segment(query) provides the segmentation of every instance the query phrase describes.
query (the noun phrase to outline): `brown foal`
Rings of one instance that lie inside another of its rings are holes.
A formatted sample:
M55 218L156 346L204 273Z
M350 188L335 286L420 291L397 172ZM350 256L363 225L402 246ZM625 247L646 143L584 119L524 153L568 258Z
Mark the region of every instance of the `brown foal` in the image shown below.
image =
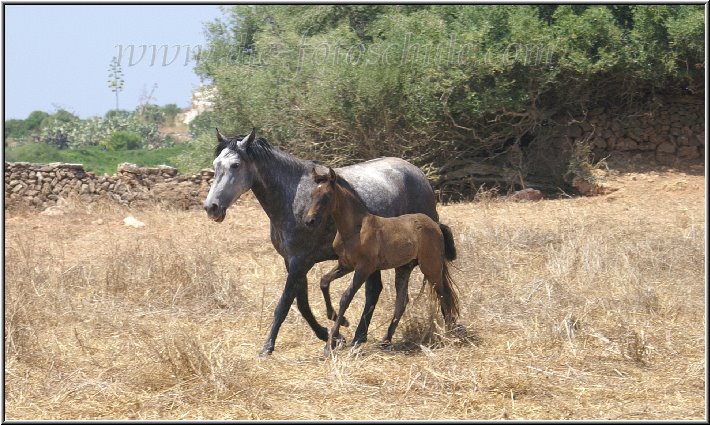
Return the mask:
M352 283L342 295L335 323L330 332L327 353L340 340L339 329L343 322L345 312L355 294L369 275L376 271L400 267L414 262L418 264L427 281L431 284L438 297L447 328L454 326L459 314L458 298L448 271L447 263L455 258L456 254L450 229L423 214L407 214L396 217L382 217L371 214L353 192L341 185L334 170L322 175L313 168L312 174L317 186L311 194L311 203L304 220L307 225L314 225L329 214L333 216L338 230L332 246L338 256L338 264L326 275L329 281L354 271ZM388 345L408 303L408 290L406 281L396 287L395 312L383 342ZM334 315L329 297L325 300L329 318Z

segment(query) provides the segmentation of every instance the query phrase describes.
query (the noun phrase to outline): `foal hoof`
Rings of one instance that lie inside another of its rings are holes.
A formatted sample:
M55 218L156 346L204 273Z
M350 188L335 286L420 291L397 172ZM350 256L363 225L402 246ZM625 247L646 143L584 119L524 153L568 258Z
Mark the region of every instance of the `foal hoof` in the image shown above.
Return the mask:
M334 350L340 348L346 344L346 341L344 337L340 335L337 336L330 341L326 343L326 345L324 349L324 354L327 358Z

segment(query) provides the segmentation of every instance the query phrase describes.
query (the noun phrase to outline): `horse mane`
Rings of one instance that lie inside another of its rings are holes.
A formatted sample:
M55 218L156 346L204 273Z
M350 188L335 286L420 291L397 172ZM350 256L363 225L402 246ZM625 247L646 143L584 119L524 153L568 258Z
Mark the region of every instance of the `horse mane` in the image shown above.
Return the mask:
M215 148L214 155L216 157L226 148L234 152L243 152L252 159L264 159L273 155L274 146L273 148L264 137L258 137L248 146L246 150L242 150L238 145L240 141L244 139L247 135L237 135L239 136L226 138L220 140Z
M300 159L282 150L276 146L271 145L265 138L261 137L256 138L244 149L239 146L239 142L244 139L247 135L239 135L235 137L226 137L217 144L214 153L215 159L226 147L231 151L239 154L251 161L260 162L260 163L278 161L280 167L284 167L296 170L310 170L311 166L320 162L316 161L309 161ZM267 168L267 172L273 172Z

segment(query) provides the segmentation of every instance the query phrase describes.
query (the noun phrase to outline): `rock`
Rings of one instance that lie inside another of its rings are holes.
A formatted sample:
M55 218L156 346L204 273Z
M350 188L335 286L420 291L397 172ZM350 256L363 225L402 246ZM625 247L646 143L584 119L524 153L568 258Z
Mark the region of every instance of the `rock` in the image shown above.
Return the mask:
M693 146L682 146L678 148L677 156L683 159L695 159L699 157L701 155L699 155L697 147Z
M592 141L592 145L597 148L601 148L603 149L607 147L607 143L606 140L601 137L595 137Z
M616 190L617 189L611 189L595 183L592 183L584 179L578 177L574 177L572 181L572 186L579 191L580 194L584 196L590 196L607 194Z
M582 129L579 125L573 124L568 127L567 131L567 135L572 138L575 139L581 137L583 132Z
M123 219L123 221L124 225L137 228L145 227L145 223L142 222L130 215Z
M659 153L675 153L675 149L676 149L675 145L671 143L666 141L658 145L657 149L655 150Z
M131 173L136 174L140 172L140 170L136 164L128 163L122 163L117 166L117 172L122 173L122 172L127 173Z
M52 216L63 215L64 211L63 207L57 205L55 206L50 206L40 213L41 215Z
M538 190L531 188L527 188L522 190L517 191L507 196L506 199L516 202L527 201L538 201L543 199L542 193Z

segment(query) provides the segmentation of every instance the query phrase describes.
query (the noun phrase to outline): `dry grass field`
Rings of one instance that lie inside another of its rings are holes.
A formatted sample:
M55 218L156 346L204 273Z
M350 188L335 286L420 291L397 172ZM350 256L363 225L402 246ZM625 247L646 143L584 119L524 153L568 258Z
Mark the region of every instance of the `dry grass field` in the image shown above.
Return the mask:
M253 198L241 199L221 224L210 222L202 211L177 211L161 205L132 211L110 204L85 205L69 200L63 215L49 216L27 211L5 210L4 330L5 334L5 419L628 419L706 419L706 386L705 185L702 165L686 173L674 171L608 173L605 184L619 190L604 196L517 203L492 200L439 206L441 220L452 227L460 256L451 269L461 296L462 320L470 333L464 340L441 334L441 315L435 314L418 270L412 275L409 306L389 350L378 346L391 317L394 297L393 272L383 273L385 287L376 310L367 343L355 349L345 347L326 359L323 348L294 306L281 329L274 354L266 359L257 358L285 280L283 263L269 242L267 217ZM334 263L318 264L309 274L311 304L319 320L325 324L325 311L317 281ZM365 296L361 289L348 312L352 322L359 317ZM123 226L123 218L130 214L147 224L142 228ZM336 300L349 281L344 277L331 286ZM342 329L345 337L351 339L354 327Z

